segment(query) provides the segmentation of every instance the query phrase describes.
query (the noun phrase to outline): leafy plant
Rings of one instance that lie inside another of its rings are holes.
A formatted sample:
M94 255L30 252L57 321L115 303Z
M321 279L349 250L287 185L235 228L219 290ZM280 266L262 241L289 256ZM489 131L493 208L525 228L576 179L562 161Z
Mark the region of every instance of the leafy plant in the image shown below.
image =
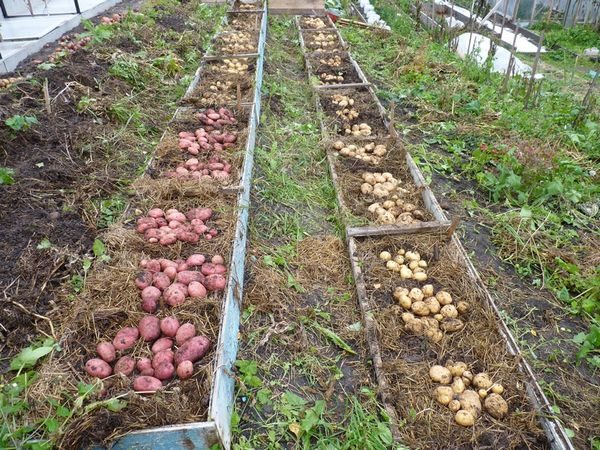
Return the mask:
M14 131L25 131L31 128L35 124L39 123L36 117L27 115L23 116L24 115L15 115L5 120L5 124Z
M578 362L585 358L590 365L600 369L600 326L597 324L592 324L588 333L580 333L573 338L574 342L581 345L581 347L577 355Z
M0 167L0 185L10 185L14 184L14 170L10 168L2 167Z

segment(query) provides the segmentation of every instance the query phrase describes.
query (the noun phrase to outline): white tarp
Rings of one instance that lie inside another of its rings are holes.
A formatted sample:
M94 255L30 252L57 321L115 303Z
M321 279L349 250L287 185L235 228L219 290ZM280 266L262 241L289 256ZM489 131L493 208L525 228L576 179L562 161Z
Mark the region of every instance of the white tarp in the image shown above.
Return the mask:
M359 4L364 12L365 18L368 24L377 26L385 29L390 30L390 27L381 18L376 12L374 8L371 4L369 0L359 0Z

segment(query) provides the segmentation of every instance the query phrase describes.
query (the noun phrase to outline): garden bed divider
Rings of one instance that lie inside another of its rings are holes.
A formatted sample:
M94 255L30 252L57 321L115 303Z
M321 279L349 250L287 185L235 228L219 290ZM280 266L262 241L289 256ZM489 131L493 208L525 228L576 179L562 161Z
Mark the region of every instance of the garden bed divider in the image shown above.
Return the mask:
M456 247L456 256L459 262L465 266L468 275L482 295L485 306L494 313L498 330L505 343L510 354L517 357L519 370L526 376L526 390L528 398L538 414L538 419L553 450L575 450L563 426L556 417L548 400L531 367L522 354L515 339L503 320L499 309L468 256L462 244L454 232L458 221L449 221L421 172L409 153L406 151L406 160L415 184L423 188L422 193L426 208L434 215L435 221L406 225L387 225L356 227L347 227L346 232L349 255L368 346L370 352L379 389L379 394L385 410L389 416L392 435L397 442L400 438L399 429L399 419L390 399L389 384L383 366L376 322L373 315L374 306L367 294L361 262L357 256L357 238L364 237L390 236L412 234L440 233L441 239ZM393 125L370 84L359 66L358 70L365 83L313 86L313 92L319 93L328 88L338 89L367 86L372 95L392 138L397 138ZM327 157L339 204L342 209L346 209L339 187L339 178L335 170L334 153L328 148ZM301 28L299 15L295 17L300 37L300 43L305 59L309 81L315 75L306 55L312 51L305 46L303 33L310 30ZM316 95L316 108L321 117L322 136L326 139L330 137L326 129L318 96ZM348 47L340 36L340 42L344 49ZM358 66L350 55L350 59Z
M265 3L260 30L254 89L254 101L251 107L240 190L237 197L238 213L233 247L227 283L221 310L221 321L219 337L217 342L209 409L208 421L164 426L134 431L119 438L110 448L116 450L137 449L168 450L180 448L207 450L219 443L224 449L229 450L231 446L231 416L233 411L235 382L233 364L236 358L238 346L238 333L243 292L249 206L256 133L260 118L260 104L267 25L267 12ZM187 91L193 90L200 80L200 69ZM179 115L184 108L178 108L175 117Z

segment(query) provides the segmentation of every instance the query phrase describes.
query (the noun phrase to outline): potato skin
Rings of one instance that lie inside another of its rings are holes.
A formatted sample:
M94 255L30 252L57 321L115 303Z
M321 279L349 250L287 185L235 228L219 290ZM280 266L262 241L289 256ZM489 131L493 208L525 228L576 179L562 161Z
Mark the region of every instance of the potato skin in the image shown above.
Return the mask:
M208 291L216 291L224 289L226 285L226 278L221 274L212 274L205 277L204 284Z
M113 362L116 358L116 353L114 345L112 343L103 341L97 344L96 350L101 359L108 363Z
M113 343L115 349L119 350L123 350L128 349L134 346L136 342L139 337L139 332L138 328L134 327L125 327L120 330L114 338Z
M114 369L114 374L121 373L126 376L128 376L132 374L134 370L136 364L133 358L129 356L124 356L120 358L115 364Z
M195 298L203 298L207 296L207 291L204 285L201 283L197 281L192 281L188 286L188 293L190 297Z
M196 336L185 341L176 352L174 360L177 365L178 365L184 361L188 361L195 362L203 357L208 351L210 347L210 340L204 336Z
M177 345L181 345L187 340L195 336L196 334L196 330L194 325L190 323L186 323L181 325L177 331L175 338Z
M204 280L204 276L202 273L195 271L185 270L177 273L177 282L188 285L192 282L197 281L195 282L200 282Z
M150 376L139 376L134 380L133 387L135 391L140 392L155 392L162 389L162 382L158 379L154 377Z
M160 322L160 328L163 334L168 337L175 337L176 333L180 326L180 324L177 318L173 316L164 318Z
M144 311L151 314L155 313L158 308L158 302L152 299L144 299L141 306L143 311Z
M147 342L153 341L159 338L161 334L160 324L160 320L156 316L152 315L146 315L139 321L138 327L141 337Z
M175 368L171 362L161 362L154 370L154 377L160 380L165 380L169 379L173 377L175 373Z
M156 302L160 299L161 293L160 289L154 286L148 286L142 290L141 296L143 301L150 300Z
M165 362L169 362L172 363L174 360L174 354L172 350L171 349L167 349L159 352L155 354L152 360L152 366L155 370L161 363Z
M193 364L191 361L182 361L177 367L177 376L182 380L188 379L192 376L194 371Z
M165 350L169 350L172 348L173 344L173 340L169 338L165 337L163 337L159 339L153 344L152 349L153 354L159 353L161 351Z
M145 357L141 357L136 363L136 369L141 372L147 369L152 369L151 360L152 359Z
M105 361L99 358L92 358L86 362L85 367L86 372L91 376L103 379L111 375L112 373L112 369L109 364Z

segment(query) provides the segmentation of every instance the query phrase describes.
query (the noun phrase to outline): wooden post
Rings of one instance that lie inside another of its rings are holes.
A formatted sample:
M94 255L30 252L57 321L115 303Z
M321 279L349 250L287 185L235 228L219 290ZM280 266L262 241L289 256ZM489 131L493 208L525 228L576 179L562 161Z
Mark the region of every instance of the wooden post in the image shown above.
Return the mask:
M576 5L575 13L573 19L573 25L574 27L577 23L583 0L577 0Z
M475 0L473 0L472 3L470 11L470 27L469 40L466 55L467 56L469 55L469 51L471 46L471 42L473 37L473 32L474 26L473 28L474 18L473 16L474 12Z
M531 28L531 25L534 23L536 6L536 0L533 0L532 9L530 19L529 28Z
M506 16L508 12L508 6L509 0L505 0L505 2L502 17L501 29L500 36L500 40L502 40L503 31L505 26L506 20Z
M573 0L568 0L567 5L565 9L563 23L563 27L567 28L567 24L568 14L571 7L571 1Z
M542 32L538 43L538 47L536 53L536 55L528 87L525 98L525 104L524 108L527 109L529 105L529 101L531 93L535 86L535 77L537 70L539 62L541 50L542 45L544 40L545 34L546 33Z
M455 21L454 16L455 0L452 0L451 5L451 10L450 15L451 19L450 24L450 28L452 31L452 26L454 19ZM452 39L449 39L448 45L450 50L451 48L452 50ZM450 34L453 35L453 33Z

